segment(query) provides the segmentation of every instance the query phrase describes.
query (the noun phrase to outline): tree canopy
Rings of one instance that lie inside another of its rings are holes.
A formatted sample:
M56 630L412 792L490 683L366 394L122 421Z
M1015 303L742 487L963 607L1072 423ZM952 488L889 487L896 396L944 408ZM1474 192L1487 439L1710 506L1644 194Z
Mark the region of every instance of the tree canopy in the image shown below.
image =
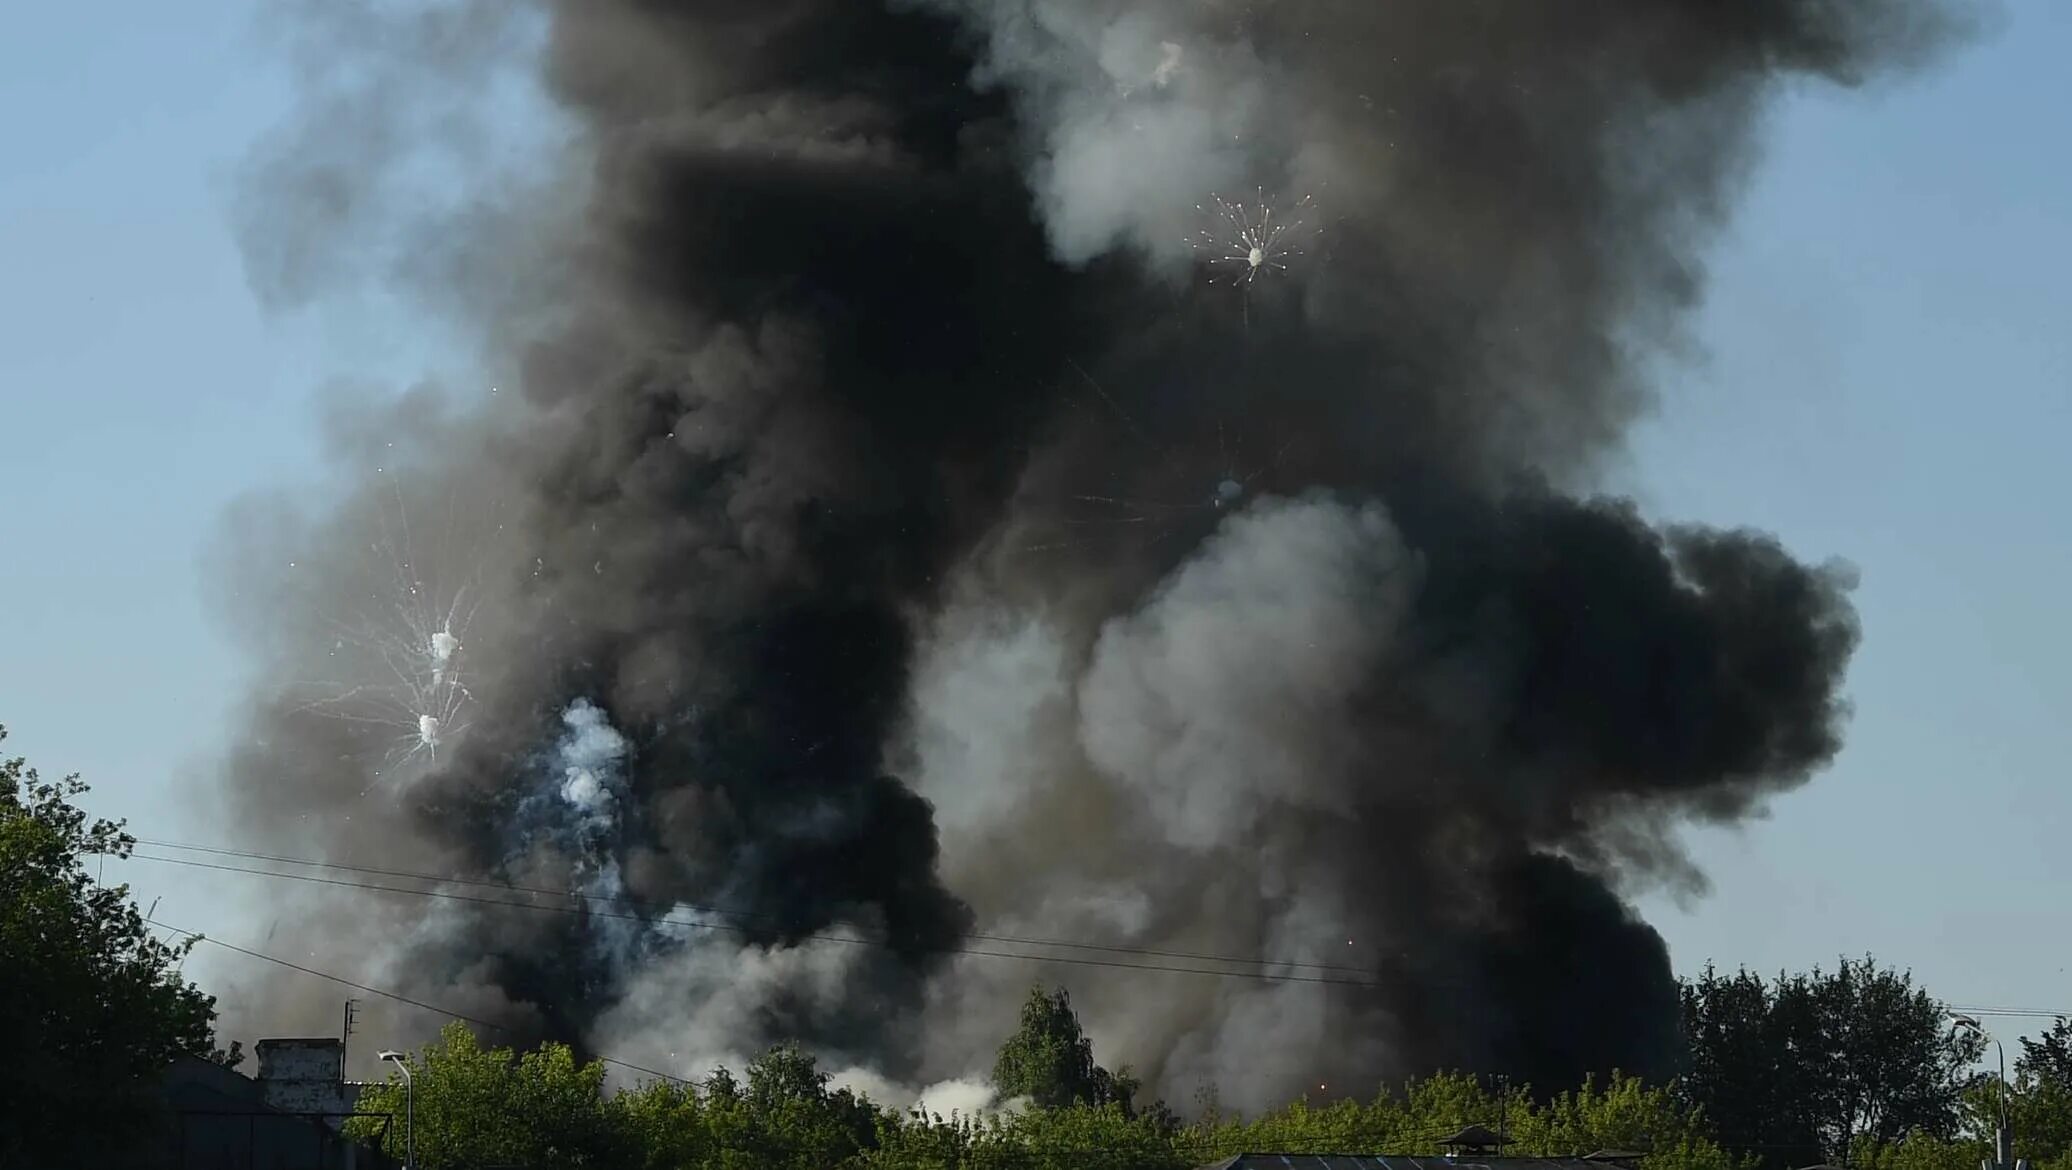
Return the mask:
M653 1170L713 1167L794 1170L852 1167L858 1170L1082 1170L1183 1170L1247 1151L1326 1152L1383 1150L1436 1155L1440 1136L1469 1122L1494 1126L1504 1116L1520 1153L1574 1156L1612 1147L1648 1151L1640 1170L1743 1170L1671 1091L1627 1077L1591 1082L1539 1102L1521 1087L1499 1097L1482 1080L1462 1074L1441 1074L1378 1092L1371 1100L1315 1105L1301 1101L1249 1120L1212 1114L1185 1126L1148 1112L1132 1117L1116 1103L1071 1102L957 1116L891 1111L832 1084L810 1055L788 1046L774 1049L748 1067L744 1080L723 1069L698 1085L657 1079L607 1098L600 1065L576 1066L565 1048L550 1044L529 1055L481 1048L464 1027L453 1026L410 1065L417 1080L417 1153L426 1170L498 1165L574 1167L611 1165ZM403 1114L402 1082L369 1089L362 1108ZM390 1126L387 1148L400 1154L404 1130ZM370 1136L381 1129L378 1120L359 1119L355 1131Z
M118 1156L144 1135L154 1118L154 1091L166 1066L178 1055L195 1054L235 1063L239 1054L213 1050L214 1000L181 978L178 964L196 940L168 946L153 936L124 886L100 887L88 870L87 859L98 855L127 856L134 842L119 822L91 819L71 802L89 789L74 776L47 782L21 758L0 761L0 1031L16 1056L0 1066L0 1164L100 1164Z
M1880 967L1871 957L1841 961L1831 973L1819 969L1766 981L1745 969L1724 977L1710 967L1683 987L1683 1009L1690 1064L1681 1086L1688 1105L1703 1110L1725 1142L1774 1167L1792 1167L1845 1158L1859 1138L1887 1147L1915 1135L1940 1141L1954 1136L1963 1120L1963 1097L1982 1044L1976 1035L1952 1030L1945 1007L1913 983L1910 974Z
M453 1022L419 1054L407 1059L414 1098L406 1112L406 1083L399 1078L363 1089L357 1109L364 1114L387 1113L390 1121L368 1116L353 1118L346 1128L350 1135L367 1140L385 1134L388 1152L401 1158L413 1126L416 1161L425 1170L444 1170L485 1165L547 1165L571 1168L617 1165L614 1137L601 1094L605 1075L601 1063L578 1064L569 1048L551 1043L521 1056L508 1048L484 1049L465 1025Z
M1002 1099L1025 1099L1044 1109L1076 1104L1099 1106L1113 1104L1129 1115L1138 1086L1125 1069L1118 1074L1109 1072L1094 1060L1091 1040L1086 1037L1063 987L1054 990L1033 986L1021 1010L1019 1027L1000 1047L992 1074L992 1084Z
M2053 1085L2062 1090L2072 1092L2072 1020L2060 1017L2040 1037L2020 1039L2020 1052L2016 1066L2017 1074L2032 1083Z

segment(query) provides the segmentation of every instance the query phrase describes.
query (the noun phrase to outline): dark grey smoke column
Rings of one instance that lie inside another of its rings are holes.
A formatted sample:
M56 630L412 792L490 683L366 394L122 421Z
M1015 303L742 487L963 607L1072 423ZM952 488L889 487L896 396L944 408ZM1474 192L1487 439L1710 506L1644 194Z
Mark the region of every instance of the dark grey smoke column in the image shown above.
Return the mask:
M945 958L975 919L1139 945L1356 961L1381 991L1070 972L1098 1028L1169 1091L1203 1078L1260 1101L1303 1086L1463 1064L1549 1085L1612 1066L1659 1072L1674 1059L1675 995L1664 948L1620 891L1685 869L1666 830L1682 818L1734 819L1809 776L1837 750L1841 676L1857 636L1841 574L1801 565L1761 535L1652 527L1622 503L1587 496L1596 464L1647 400L1637 370L1698 295L1702 246L1750 152L1750 124L1774 78L1800 71L1841 79L1918 57L1946 31L1924 2L1370 0L898 0L571 0L545 8L544 83L573 123L579 172L536 210L502 208L474 226L524 265L521 295L454 278L436 287L501 357L519 362L525 401L426 456L421 482L508 480L519 497L498 628L468 648L491 669L465 743L407 794L417 838L454 866L611 891L630 907L726 906L748 937L631 929L611 919L459 911L404 964L420 980L492 988L511 1017L566 1038L712 1054L793 1036L899 1076L978 1069L1030 972ZM1238 290L1205 284L1186 245L1210 192L1314 194L1320 231L1290 268ZM571 702L589 699L626 741L597 790L613 793L605 857L567 830ZM276 766L306 745L343 759L319 721L277 712L239 783L278 785ZM389 847L367 820L319 829L357 859ZM825 954L797 943L834 929L888 944ZM324 772L296 792L341 796L351 780Z

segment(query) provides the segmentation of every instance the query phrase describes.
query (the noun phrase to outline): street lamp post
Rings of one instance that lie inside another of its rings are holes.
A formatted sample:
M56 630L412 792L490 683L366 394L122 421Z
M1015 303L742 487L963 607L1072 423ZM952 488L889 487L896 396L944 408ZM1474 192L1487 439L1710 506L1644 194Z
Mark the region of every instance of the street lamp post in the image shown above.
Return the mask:
M2011 1129L2008 1118L2007 1103L2008 1088L2004 1047L1998 1038L1985 1031L1977 1018L1959 1013L1952 1013L1950 1017L1954 1026L1971 1032L1982 1039L1991 1041L1997 1050L1999 1066L1998 1090L1996 1096L1998 1119L1995 1148L1995 1164L2003 1170L2012 1170L2011 1155Z
M401 1072L406 1084L406 1170L415 1170L414 1155L414 1080L402 1053L391 1050L385 1050L379 1053L379 1059L392 1064Z

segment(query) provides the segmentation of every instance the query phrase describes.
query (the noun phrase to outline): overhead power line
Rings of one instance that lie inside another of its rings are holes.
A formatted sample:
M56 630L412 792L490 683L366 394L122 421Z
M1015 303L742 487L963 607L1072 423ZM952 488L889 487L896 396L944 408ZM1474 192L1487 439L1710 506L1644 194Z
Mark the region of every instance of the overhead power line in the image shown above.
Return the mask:
M351 980L284 959L223 941L199 932L187 930L147 916L145 922L173 933L370 994L500 1032L515 1033L516 1029L483 1018L459 1012L388 990ZM691 1083L687 1079L631 1062L600 1055L595 1058L604 1063L643 1073L678 1083Z
M556 891L548 896L584 901L580 906L553 905L480 896L452 891L410 888L133 852L131 858L201 869L299 881L314 884L379 893L440 899L524 911L577 915L707 931L752 935L758 931L746 926L678 918L667 915L650 916L598 907L593 902L608 900ZM1381 990L1387 986L1379 981L1261 971L1230 970L1074 956L1037 954L966 947L937 947L928 953L1119 969ZM791 942L815 941L850 946L898 949L887 940L819 933L789 934ZM1216 961L1254 965L1285 965L1266 960L1220 958Z
M499 880L366 866L269 853L135 837L138 845L384 877L486 888L611 905L619 904L618 900L561 889L525 886ZM1371 976L1372 968L1343 964L1263 958L983 932L969 932L961 937L971 941L1109 953L1139 957L1264 966ZM673 901L666 909L693 912L781 927L784 920L772 914ZM141 855L153 860L174 861L169 858Z
M137 845L391 878L483 888L581 902L581 906L556 905L472 896L445 890L414 889L132 852L131 857L169 864L383 893L427 897L538 912L572 914L720 932L751 934L751 927L613 910L619 900L572 891L526 886L498 880L357 865L284 855L139 837ZM1386 987L1373 979L1371 969L1347 965L1135 947L1050 938L974 932L961 937L974 941L1211 963L1368 975L1366 979L1335 979L1262 971L1235 971L953 947L940 949L938 953L1038 962L1376 989ZM2034 1019L2072 1019L2072 1009L1950 1004L1948 1009L1983 1018ZM774 915L678 902L669 907L778 927L783 921ZM860 946L891 947L888 941L810 933L797 939Z
M2072 1008L2048 1009L2004 1007L1983 1007L1949 1003L1948 1010L1972 1016L1987 1017L2072 1019Z

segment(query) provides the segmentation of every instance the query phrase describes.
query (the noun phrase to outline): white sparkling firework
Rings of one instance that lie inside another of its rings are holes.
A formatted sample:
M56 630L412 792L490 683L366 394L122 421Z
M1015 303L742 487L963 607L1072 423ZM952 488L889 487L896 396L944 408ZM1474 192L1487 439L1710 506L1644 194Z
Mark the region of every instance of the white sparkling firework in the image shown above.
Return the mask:
M393 503L380 508L368 551L379 568L367 580L362 604L347 613L322 616L331 644L326 653L336 672L332 680L296 683L291 688L301 710L392 733L375 772L390 775L417 763L431 763L468 728L467 716L472 700L466 643L475 605L468 582L444 580L449 575L421 565L401 491L393 491ZM449 539L430 558L436 563L452 553Z
M1314 200L1306 195L1293 208L1293 219L1276 211L1261 188L1256 203L1234 202L1212 194L1211 198L1220 221L1215 228L1201 230L1189 243L1198 252L1206 254L1212 269L1229 275L1229 283L1251 284L1265 271L1288 271L1287 258L1303 255L1297 245L1306 233L1303 216ZM1208 215L1209 208L1197 204L1197 209Z

